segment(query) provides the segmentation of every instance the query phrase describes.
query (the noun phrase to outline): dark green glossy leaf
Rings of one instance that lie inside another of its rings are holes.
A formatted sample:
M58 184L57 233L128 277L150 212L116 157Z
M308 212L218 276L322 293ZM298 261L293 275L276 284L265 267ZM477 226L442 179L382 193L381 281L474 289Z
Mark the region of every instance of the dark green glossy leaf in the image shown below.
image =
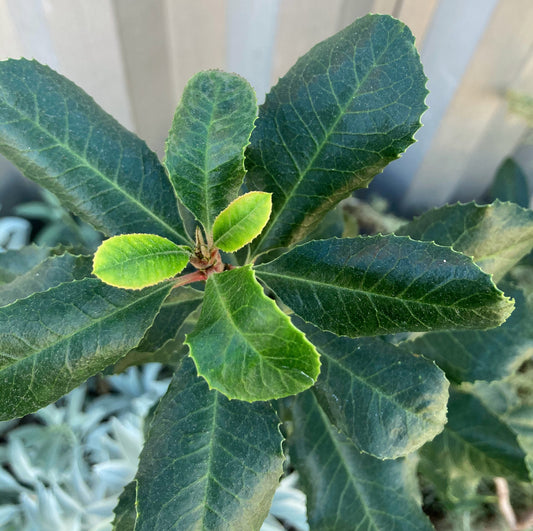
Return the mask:
M189 287L181 287L174 290L162 305L161 309L152 326L146 333L142 340L136 348L136 350L146 352L154 352L162 347L170 340L175 340L178 330L192 312L198 308L203 298L204 293Z
M467 328L487 328L501 325L512 311L513 304L469 258L450 249L432 244L390 235L314 241L296 247L273 261L256 267L257 277L265 282L288 307L305 320L339 335L356 336L386 334L403 331L426 331L434 329Z
M217 530L227 529L258 530L268 513L272 498L282 472L283 455L281 449L282 437L279 431L279 419L269 403L248 403L236 400L230 401L216 391L210 391L205 381L197 376L192 360L185 359L155 413L139 463L137 504L138 516L136 531L171 530Z
M247 184L249 189L273 192L273 212L270 222L260 236L252 245L258 253L270 248L291 245L303 238L334 205L354 190L366 186L389 162L397 158L413 141L413 135L420 126L420 116L425 111L426 81L411 32L403 23L388 16L368 15L356 21L345 29L314 47L296 63L271 91L261 108L247 153Z
M92 261L91 257L77 256L66 253L61 255L47 258L27 272L22 274L9 283L0 286L0 306L4 306L10 304L18 299L22 299L31 295L36 292L40 292L45 291L62 283L77 280L81 280L91 275Z
M505 288L506 293L514 298L516 307L514 311L506 322L498 328L484 331L447 331L428 333L402 344L406 349L433 360L443 369L450 380L457 383L481 380L489 381L502 379L512 373L533 354L533 323L531 317L531 310L527 303L523 293L519 290Z
M502 163L498 169L495 177L489 191L489 196L491 201L498 199L501 201L511 201L525 208L529 207L530 197L527 177L519 165L513 159L509 158Z
M294 433L289 439L292 463L300 474L303 489L307 495L307 512L311 530L330 531L352 530L365 531L378 531L398 529L404 531L430 531L432 526L420 507L414 487L416 481L413 468L403 459L383 461L361 453L357 447L334 428L319 407L313 394L308 391L295 397L293 409Z
M528 467L530 476L533 480L533 388L532 371L530 366L529 371L517 373L512 377L505 380L490 383L478 382L472 386L471 391L482 401L484 405L504 422L516 433L519 444L526 453L526 463ZM521 377L525 377L525 386L521 385Z
M525 460L526 454L518 443L516 434L497 415L492 412L473 394L461 391L451 390L448 406L448 422L443 432L432 441L422 448L421 452L433 460L435 469L453 466L473 477L511 476L521 481L529 481L529 476Z
M448 398L448 384L443 372L431 362L377 338L350 339L322 331L297 319L296 324L303 330L307 337L317 348L321 356L321 373L315 385L312 389L331 422L350 439L360 450L380 458L395 458L406 455L418 448L441 432L446 422L446 405Z
M395 232L399 235L407 235L416 240L433 241L440 245L450 246L457 251L469 256L486 272L492 274L497 283L519 260L533 249L533 211L522 208L513 203L503 203L497 201L492 204L480 206L474 203L449 205L430 210Z
M255 93L247 81L235 74L212 70L198 73L190 80L185 88L182 99L176 111L167 142L165 163L172 183L180 199L209 232L215 218L230 202L236 198L244 176L244 149L248 143L257 113L257 107Z
M135 135L127 130L97 105L94 100L73 83L49 68L36 62L23 59L0 62L0 152L17 165L24 175L56 194L65 206L108 236L134 232L155 233L180 243L188 242L177 211L175 196L165 171L155 154Z
M0 285L11 282L20 276L26 273L45 260L49 257L58 253L57 250L47 247L40 247L32 244L19 250L10 250L0 254Z
M319 356L312 344L308 342L303 333L294 327L287 316L263 292L250 267L247 266L211 275L207 282L202 310L195 330L187 336L187 341L200 375L204 377L211 387L218 390L230 398L249 401L274 399L298 393L314 384L319 372Z
M137 345L155 318L164 299L172 287L168 284L137 292L131 292L107 286L96 279L86 279L60 285L45 292L38 293L0 309L0 407L0 420L18 417L34 411L58 399L90 377L114 363Z
M130 366L139 365L150 362L159 362L176 367L183 357L188 354L188 347L184 343L186 334L192 332L197 321L198 314L197 310L203 298L203 293L189 287L181 287L174 290L164 302L154 322L137 347L130 352L117 363L114 368L114 373L120 373Z
M136 482L132 481L125 487L120 496L118 504L113 511L115 516L113 522L113 531L134 531L136 520L136 512L135 508L136 494Z

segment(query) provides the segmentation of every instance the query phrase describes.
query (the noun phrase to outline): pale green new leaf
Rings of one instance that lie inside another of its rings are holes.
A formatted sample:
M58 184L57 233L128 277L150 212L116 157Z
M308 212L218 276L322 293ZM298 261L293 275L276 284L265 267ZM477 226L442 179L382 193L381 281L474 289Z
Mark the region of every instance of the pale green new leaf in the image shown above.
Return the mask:
M171 287L166 284L138 292L130 292L105 285L96 279L85 279L60 285L45 292L38 293L0 309L0 407L0 420L23 416L57 400L89 378L117 361L140 342L145 332L151 325Z
M283 455L281 445L283 439L279 430L279 420L269 403L248 403L237 400L230 401L217 391L209 390L205 381L197 376L191 359L185 359L174 377L166 394L161 401L150 424L148 437L140 457L138 475L137 507L138 515L135 531L172 530L259 530L267 514L282 471Z
M93 274L108 284L121 288L138 289L150 286L171 278L183 270L189 261L190 253L188 249L177 245L171 241L160 236L149 234L127 234L113 237L103 242L95 252L93 266Z
M445 468L456 468L473 477L511 476L520 481L529 481L528 469L526 465L526 455L519 443L516 435L507 424L485 406L477 397L470 393L451 389L448 405L448 421L443 432L421 449L422 454L432 461L437 472L444 466L443 475L447 474Z
M492 282L490 276L482 271L467 257L448 248L393 235L313 241L296 247L271 262L256 267L257 277L268 285L285 304L306 321L334 333L353 337L386 334L404 331L426 331L439 329L495 327L504 322L513 309L513 304Z
M301 392L314 384L319 373L319 357L313 345L305 338L304 334L293 326L289 319L263 291L249 265L228 271L211 275L207 282L202 310L196 327L186 340L200 375L206 379L210 387L218 390L228 397L246 401L267 400L284 397Z
M324 332L298 319L294 321L321 354L321 373L313 390L321 406L334 426L350 439L359 450L383 459L392 459L409 454L440 433L446 422L446 405L448 398L448 383L442 371L433 363L421 357L413 356L409 352L377 338L351 339Z
M251 244L257 254L274 247L290 246L308 234L331 208L355 189L366 187L373 177L414 142L413 135L420 126L420 116L425 111L426 81L411 32L403 23L385 15L369 15L357 20L345 29L314 47L298 61L270 92L261 108L246 156L248 172L246 182L249 190L261 190L273 193L273 215L260 237Z
M440 245L450 246L457 251L469 256L486 272L493 274L495 282L499 281L518 261L533 249L533 211L522 208L513 203L503 203L497 200L493 204L480 206L474 203L448 205L428 211L395 232L399 235L407 235L417 240L432 241Z
M15 301L29 296L36 292L45 291L62 283L85 278L90 276L92 264L92 257L82 256L77 256L67 253L56 256L51 256L28 271L22 274L7 284L0 285L0 306L4 306L10 304Z
M531 308L521 290L506 287L505 292L515 300L516 308L507 321L499 327L484 331L475 330L430 332L412 340L403 342L402 346L414 353L435 361L440 368L444 370L448 379L456 383L467 382L500 380L513 373L525 361L533 355L533 322L531 318Z
M163 167L156 156L141 139L126 129L97 105L91 97L73 83L48 67L37 62L21 59L0 62L0 152L13 162L23 174L54 193L67 208L108 236L133 232L155 233L180 243L188 241L178 214L174 192Z
M257 113L256 95L246 80L235 74L212 70L198 73L188 82L175 115L166 145L166 156L164 162L177 195L184 204L204 226L209 232L215 218L238 194L244 175L244 149L248 143Z
M225 209L216 218L213 225L213 236L215 246L226 252L234 252L241 248L259 235L267 223L270 216L272 205L271 194L263 192L249 192L235 200Z
M409 462L403 459L383 461L364 454L348 439L335 429L321 410L312 392L308 391L297 396L292 407L294 428L289 444L291 459L300 476L303 489L307 496L307 513L311 530L330 531L350 530L367 531L401 530L406 531L431 531L433 527L422 511L417 499L415 471Z

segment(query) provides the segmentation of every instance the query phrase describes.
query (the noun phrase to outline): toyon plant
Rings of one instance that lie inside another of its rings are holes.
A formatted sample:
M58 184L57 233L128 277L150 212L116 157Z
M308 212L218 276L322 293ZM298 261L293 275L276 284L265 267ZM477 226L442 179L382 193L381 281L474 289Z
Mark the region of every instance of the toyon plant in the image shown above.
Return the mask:
M162 164L144 142L116 122L78 87L46 66L25 59L0 62L0 151L26 175L55 194L65 207L108 237L92 256L34 246L0 255L0 420L21 417L55 401L101 370L160 360L174 372L170 387L146 421L146 439L135 480L127 486L116 509L115 530L259 529L268 512L287 454L306 494L310 529L432 529L421 508L412 453L422 447L423 463L472 462L479 477L502 475L528 481L527 458L516 431L464 383L503 379L523 361L531 333L525 296L513 285L507 297L496 285L533 246L533 213L507 202L447 206L430 212L392 234L342 237L338 203L365 186L412 143L425 107L426 81L409 28L389 16L368 15L311 49L279 80L257 112L255 93L241 76L218 71L200 72L188 82L174 117Z

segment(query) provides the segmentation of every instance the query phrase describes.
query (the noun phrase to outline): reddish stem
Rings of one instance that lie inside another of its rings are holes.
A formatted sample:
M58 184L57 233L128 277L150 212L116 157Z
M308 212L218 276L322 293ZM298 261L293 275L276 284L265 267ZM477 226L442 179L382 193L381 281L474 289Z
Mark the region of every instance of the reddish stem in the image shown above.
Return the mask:
M182 276L177 278L176 282L173 287L179 287L191 283L199 281L205 281L207 277L207 273L203 270L199 270Z

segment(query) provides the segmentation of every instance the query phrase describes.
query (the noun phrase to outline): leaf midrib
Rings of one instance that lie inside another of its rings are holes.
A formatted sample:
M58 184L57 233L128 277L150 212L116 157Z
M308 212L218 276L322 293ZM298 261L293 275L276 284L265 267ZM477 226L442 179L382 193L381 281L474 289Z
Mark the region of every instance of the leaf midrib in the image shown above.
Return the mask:
M396 301L400 301L406 303L414 303L430 307L457 308L473 311L486 308L487 305L483 305L475 308L465 308L461 306L456 306L456 303L452 305L448 305L424 302L417 299L406 299L389 295L367 291L360 289L352 288L336 284L331 284L311 279L302 279L298 277L276 273L268 272L262 269L261 270L259 265L256 270L258 276L267 275L284 279L305 284L314 284L328 287L329 288L352 292L369 296L379 297ZM501 302L503 301L497 299L491 302L492 304Z
M178 256L183 256L187 257L188 253L181 250L177 249L175 250L162 251L154 252L150 252L144 255L122 259L107 266L103 266L98 267L98 273L105 271L113 270L119 268L120 265L125 264L129 264L133 262L144 262L148 259L155 257L163 257L175 255Z
M21 358L16 358L13 362L0 367L0 374L4 371L16 364L21 363L34 356L40 356L44 352L54 348L65 342L69 341L74 337L85 332L94 326L98 325L122 312L127 310L138 303L165 289L170 290L171 286L167 283L156 289L149 291L151 292L142 297L137 298L132 302L115 310L101 318L91 320L89 324L80 328L78 328L70 334L61 337L57 340L35 351L32 346L33 351L28 356ZM15 337L27 344L26 340L16 335ZM85 281L76 281L80 283ZM87 279L91 281L95 279Z
M140 201L118 186L116 182L106 176L97 168L91 164L89 164L87 159L82 158L79 154L72 150L71 147L55 136L41 125L40 121L35 121L30 117L23 113L16 107L9 103L5 97L3 99L4 104L16 112L22 119L21 121L27 121L55 142L57 146L62 148L70 154L76 159L82 162L79 166L84 167L88 169L99 176L116 190L147 213L151 217L163 226L183 242L187 244L189 243L186 238L179 233L171 226L149 209ZM67 115L71 113L67 110ZM33 152L36 150L30 150Z
M259 250L263 242L274 226L287 204L292 198L303 180L312 167L326 145L328 144L331 137L334 133L338 124L344 116L347 110L352 104L359 91L377 65L379 61L391 46L390 42L377 58L373 58L372 65L356 87L346 105L341 108L338 115L333 123L324 136L323 141L318 144L316 151L309 161L302 173L294 160L292 153L288 149L284 140L280 135L280 139L285 147L299 175L297 181L291 189L289 193L284 194L283 202L274 215L269 223L256 242L255 249ZM329 68L332 65L328 65L328 79L330 83ZM337 101L337 94L332 90L332 93ZM357 48L356 45L353 50L354 55ZM316 112L314 116L318 119ZM355 68L355 61L353 61L354 66Z
M231 324L238 334L250 347L253 351L258 357L261 362L266 364L279 373L281 373L280 369L268 361L268 359L263 356L248 339L245 334L241 331L239 327L234 320L230 310L226 304L224 299L221 295L219 288L214 279L212 283L215 288L217 296Z
M347 460L341 443L338 439L338 434L334 432L334 429L326 414L319 405L313 393L314 405L318 412L327 431L329 437L338 453L340 460L350 482L352 484L355 491L365 512L372 524L375 531L380 531L375 522L373 515L373 510L366 502L366 497L361 492L358 483L357 484L358 478L352 474L352 472L347 464ZM373 484L364 478L362 481L366 483ZM379 486L387 490L387 487Z

